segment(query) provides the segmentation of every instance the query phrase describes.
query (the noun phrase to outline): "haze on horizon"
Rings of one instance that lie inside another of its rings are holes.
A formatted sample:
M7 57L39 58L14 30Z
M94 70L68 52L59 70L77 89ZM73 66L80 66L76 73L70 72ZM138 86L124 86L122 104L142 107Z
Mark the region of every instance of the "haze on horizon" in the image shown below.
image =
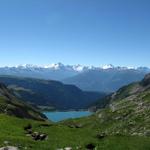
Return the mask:
M99 66L106 64L112 64L116 66L134 66L132 67L145 66L150 67L149 61L150 51L150 43L149 45L150 37L150 1L146 0L112 0L97 0L93 1L89 0L54 0L56 1L48 0L12 0L14 1L6 0L1 0L0 3L0 53L1 57L0 66L12 66L20 64L32 64L41 65L60 62L64 64L75 64Z

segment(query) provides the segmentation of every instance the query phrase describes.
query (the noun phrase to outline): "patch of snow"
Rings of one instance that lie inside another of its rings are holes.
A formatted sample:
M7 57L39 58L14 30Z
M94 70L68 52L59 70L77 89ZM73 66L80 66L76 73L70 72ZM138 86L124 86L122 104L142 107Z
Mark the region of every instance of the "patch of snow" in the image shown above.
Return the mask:
M111 64L107 65L105 65L100 68L104 69L111 69L116 68Z

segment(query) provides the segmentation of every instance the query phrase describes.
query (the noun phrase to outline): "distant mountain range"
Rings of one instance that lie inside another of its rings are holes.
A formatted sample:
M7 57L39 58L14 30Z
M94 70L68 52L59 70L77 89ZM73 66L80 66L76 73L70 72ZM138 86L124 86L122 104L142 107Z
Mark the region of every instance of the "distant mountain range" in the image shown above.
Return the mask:
M56 80L61 81L66 84L73 84L77 86L83 90L92 91L115 92L113 91L115 91L119 89L119 88L132 82L141 80L146 74L150 72L150 68L144 67L139 67L135 68L131 67L115 67L112 65L107 65L100 67L89 66L77 65L65 65L61 63L56 63L58 64L52 64L44 66L28 65L22 65L11 67L0 67L0 75L11 75L21 77L26 77L42 79L51 80Z
M88 106L93 103L98 99L104 97L105 95L104 93L92 92L85 92L73 85L66 85L62 83L57 81L47 80L38 79L17 77L7 76L0 76L0 82L2 82L7 85L7 87L13 91L15 95L26 102L26 101L31 104L37 106L37 105L55 108L56 110L60 110L79 109L84 109Z
M127 85L133 82L139 81L143 79L146 73L147 75L148 71L135 69L122 69L112 68L114 69L109 69L103 70L105 69L99 70L90 70L86 72L79 74L73 77L68 78L62 81L67 84L73 84L79 87L84 90L89 91L104 91L109 93L113 92L117 90L121 87L125 85Z
M43 79L60 80L65 79L63 78L71 77L78 74L79 73L78 70L77 65L76 68L72 68L71 66L64 66L63 64L59 63L58 64L54 64L45 66L38 66L32 65L26 64L28 65L22 65L11 67L1 67L0 70L0 75L12 75L22 77L29 77Z

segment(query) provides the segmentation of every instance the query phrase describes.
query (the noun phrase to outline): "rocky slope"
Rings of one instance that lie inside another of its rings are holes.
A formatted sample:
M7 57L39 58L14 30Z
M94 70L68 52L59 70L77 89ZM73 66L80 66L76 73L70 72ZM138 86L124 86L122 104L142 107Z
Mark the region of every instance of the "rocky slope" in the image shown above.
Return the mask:
M118 90L118 91L107 97L101 101L98 102L96 106L97 111L95 117L97 118L95 119L99 121L99 124L103 126L103 132L107 135L112 135L116 134L121 135L133 135L146 136L150 136L150 74L149 74L145 76L145 78L140 82L134 83L124 87ZM98 109L102 107L103 102L105 102L105 108L101 109Z
M6 114L9 115L18 117L23 118L33 119L38 120L45 120L46 118L45 116L36 110L36 109L22 101L17 98L4 84L0 83L0 113Z

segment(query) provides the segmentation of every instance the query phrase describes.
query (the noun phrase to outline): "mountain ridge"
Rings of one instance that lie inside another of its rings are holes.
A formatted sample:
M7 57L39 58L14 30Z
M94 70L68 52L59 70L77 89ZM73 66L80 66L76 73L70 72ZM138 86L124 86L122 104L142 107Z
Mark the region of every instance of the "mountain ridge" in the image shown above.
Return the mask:
M73 84L84 90L99 91L104 91L109 93L113 92L117 90L123 86L130 84L130 83L142 80L144 77L148 72L131 69L127 70L126 69L122 70L110 69L105 69L105 70L98 71L100 70L91 70L77 75L63 80L63 83L69 84Z
M28 119L40 120L42 121L46 120L46 117L36 109L28 104L24 102L11 91L13 90L8 89L5 84L1 83L0 84L0 113L12 116L16 116L16 117Z
M113 92L119 89L119 88L132 82L139 81L148 73L150 72L150 69L147 67L116 67L110 64L99 67L90 66L78 65L65 65L61 63L56 63L58 64L52 64L44 66L33 65L28 65L30 64L24 65L20 65L13 67L0 67L0 75L8 75L20 77L34 78L38 79L51 80L55 80L63 82L65 84L71 84L75 85L81 89L84 90L88 91L109 92Z
M90 65L92 66L86 65L82 65L78 64L74 65L65 65L59 62L60 63L54 63L46 65L39 65L27 64L12 66L0 66L0 68L12 68L27 69L27 68L30 69L50 69L54 70L63 69L73 70L78 72L90 70L99 70L104 69L102 70L113 69L128 70L132 69L137 70L150 70L150 68L149 67L145 67L144 65L144 67L140 66L140 67L122 66L115 66L111 64L103 65L96 66Z
M11 89L22 99L36 105L54 107L59 110L78 109L82 109L87 108L88 105L91 104L99 98L100 98L106 95L105 93L91 92L82 91L82 90L77 87L73 85L67 85L62 83L58 81L48 80L37 79L31 78L21 78L10 76L0 76L0 82L2 82L6 84L9 89Z

